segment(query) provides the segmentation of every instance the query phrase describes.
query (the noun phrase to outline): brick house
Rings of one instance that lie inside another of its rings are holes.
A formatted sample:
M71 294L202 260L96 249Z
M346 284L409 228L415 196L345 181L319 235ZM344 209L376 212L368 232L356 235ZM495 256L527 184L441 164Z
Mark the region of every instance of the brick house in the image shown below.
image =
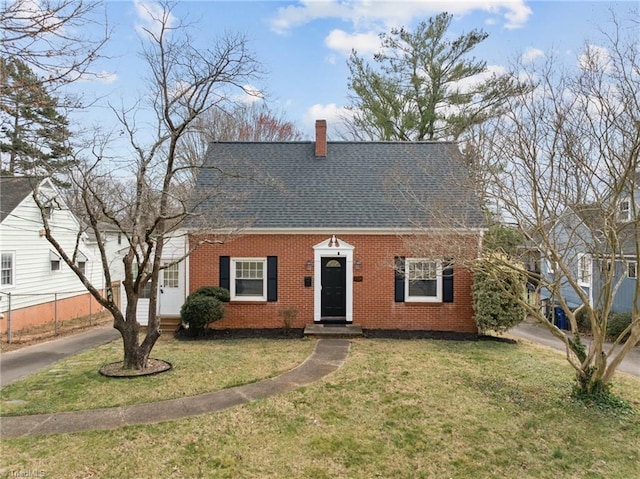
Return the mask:
M367 329L390 329L476 332L471 299L471 275L464 264L478 255L483 229L483 213L467 182L461 155L456 144L443 142L329 142L326 138L326 121L316 122L316 141L267 143L245 142L214 142L209 146L206 165L200 172L194 192L196 219L207 225L224 217L230 224L190 237L190 247L197 248L189 259L189 291L209 284L228 288L232 296L224 319L211 325L215 328L259 328L282 327L282 309L295 307L298 313L293 327L302 327L310 323L356 323Z

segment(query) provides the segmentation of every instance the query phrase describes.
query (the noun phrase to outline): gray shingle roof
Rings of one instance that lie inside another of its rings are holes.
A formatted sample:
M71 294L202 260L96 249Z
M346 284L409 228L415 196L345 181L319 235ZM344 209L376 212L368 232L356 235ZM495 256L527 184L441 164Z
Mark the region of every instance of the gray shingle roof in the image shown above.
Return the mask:
M327 142L327 157L316 157L314 142L215 142L210 144L205 165L199 173L192 206L194 211L211 220L213 216L223 214L234 221L245 222L256 228L374 228L437 227L446 226L440 221L446 217L448 226L484 227L483 216L478 202L470 190L460 152L456 144L440 142ZM215 198L205 198L215 191Z
M40 180L32 177L10 177L0 176L0 221L3 221L33 190Z

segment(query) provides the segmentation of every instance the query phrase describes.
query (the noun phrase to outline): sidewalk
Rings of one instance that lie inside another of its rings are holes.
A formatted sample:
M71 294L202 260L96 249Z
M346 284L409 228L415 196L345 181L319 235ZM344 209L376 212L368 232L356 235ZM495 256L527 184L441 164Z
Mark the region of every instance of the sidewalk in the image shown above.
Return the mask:
M83 431L112 429L132 425L155 423L216 412L238 405L288 392L319 380L340 368L347 359L350 348L350 341L342 339L319 339L313 352L300 366L277 377L245 385L196 396L128 406L72 412L0 418L0 428L3 438L79 432Z
M0 354L0 388L8 384L45 368L53 363L84 350L104 344L114 340L120 336L119 332L114 329L112 325L108 325L95 328L88 331L55 339L29 346L13 351L4 352Z
M545 327L538 324L522 323L507 332L514 336L564 352L566 347L563 342L551 334ZM640 377L640 347L636 346L628 353L616 371L620 371ZM612 343L605 343L607 351L611 348ZM584 338L585 344L590 344L589 338Z

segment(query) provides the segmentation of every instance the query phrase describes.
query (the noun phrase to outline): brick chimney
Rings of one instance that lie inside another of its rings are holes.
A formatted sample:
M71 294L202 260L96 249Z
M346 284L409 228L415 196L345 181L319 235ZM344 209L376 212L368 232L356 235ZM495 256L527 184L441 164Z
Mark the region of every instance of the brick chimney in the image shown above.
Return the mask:
M315 127L316 138L315 147L315 157L326 157L327 153L327 142L326 133L327 127L326 120L316 120Z

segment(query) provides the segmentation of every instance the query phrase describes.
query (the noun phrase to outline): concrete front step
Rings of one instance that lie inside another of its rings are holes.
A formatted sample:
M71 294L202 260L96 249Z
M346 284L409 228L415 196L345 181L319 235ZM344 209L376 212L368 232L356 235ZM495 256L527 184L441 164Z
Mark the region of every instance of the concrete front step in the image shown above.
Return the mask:
M339 325L333 324L317 324L315 323L306 325L303 336L312 337L350 338L363 336L362 325L354 324Z
M177 317L178 318L160 317L160 331L164 333L173 333L180 327L181 323L181 318Z

